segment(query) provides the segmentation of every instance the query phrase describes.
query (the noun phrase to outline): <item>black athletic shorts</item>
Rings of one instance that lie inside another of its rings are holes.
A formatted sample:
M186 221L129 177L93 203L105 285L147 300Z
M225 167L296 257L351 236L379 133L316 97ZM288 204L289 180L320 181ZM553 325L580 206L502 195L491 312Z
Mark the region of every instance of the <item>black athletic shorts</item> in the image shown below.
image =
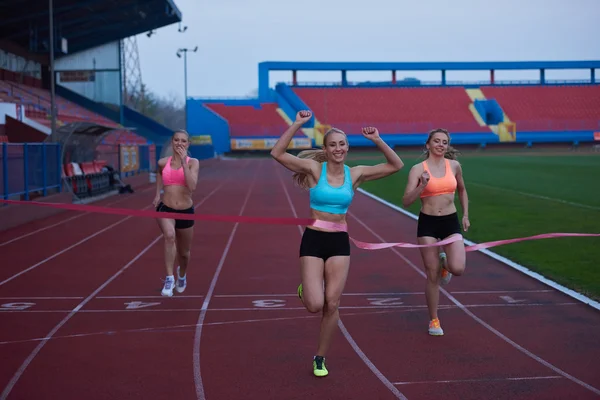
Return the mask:
M325 232L307 228L303 234L300 247L300 257L307 256L312 256L322 258L325 262L329 257L336 256L350 256L350 242L348 232Z
M162 202L160 202L156 209L157 212L182 213L180 214L194 214L194 209L195 208L191 207L187 209L179 210L171 208L167 206ZM186 229L194 226L195 220L183 220L175 219L175 229Z
M461 234L461 229L457 214L456 212L452 214L441 216L433 216L420 212L418 220L417 237L433 237L442 240L453 234Z

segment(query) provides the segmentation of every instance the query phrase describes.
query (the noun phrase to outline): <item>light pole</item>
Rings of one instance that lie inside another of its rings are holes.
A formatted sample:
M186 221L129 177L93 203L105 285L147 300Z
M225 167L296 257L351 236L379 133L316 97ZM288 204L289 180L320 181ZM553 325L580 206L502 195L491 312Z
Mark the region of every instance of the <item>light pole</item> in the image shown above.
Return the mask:
M55 82L54 45L55 47L54 27L53 0L49 0L49 59L50 81L50 95L51 101L50 100L51 129L51 141L56 143L56 111L55 88Z
M187 53L188 51L193 52L197 52L198 48L198 46L197 45L194 49L182 48L178 49L176 54L178 58L181 58L181 53L185 54L184 55L184 99L185 103L184 107L185 119L185 126L186 132L188 129L187 106Z

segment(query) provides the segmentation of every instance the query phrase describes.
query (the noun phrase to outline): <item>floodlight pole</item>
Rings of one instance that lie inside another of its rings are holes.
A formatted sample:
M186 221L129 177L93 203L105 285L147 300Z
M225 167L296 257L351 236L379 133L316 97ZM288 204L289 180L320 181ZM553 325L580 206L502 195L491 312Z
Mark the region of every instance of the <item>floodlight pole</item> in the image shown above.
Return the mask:
M49 62L50 76L51 112L51 138L54 143L56 130L55 93L55 82L54 59L54 48L55 44L54 39L53 6L53 0L49 0Z
M188 51L195 52L199 49L197 45L194 49L182 48L178 49L177 53L177 57L181 57L181 52L185 53L184 54L184 103L185 126L186 132L188 129L188 121L187 114L188 116L187 107L187 53Z

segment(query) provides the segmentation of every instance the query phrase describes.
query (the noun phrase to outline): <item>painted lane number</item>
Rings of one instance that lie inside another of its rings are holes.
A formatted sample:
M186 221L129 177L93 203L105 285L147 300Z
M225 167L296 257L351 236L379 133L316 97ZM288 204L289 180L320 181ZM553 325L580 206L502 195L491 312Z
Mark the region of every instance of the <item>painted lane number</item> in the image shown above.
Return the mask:
M397 306L405 304L400 300L402 299L399 298L367 298L371 305L376 306Z
M271 308L284 307L286 303L286 301L281 299L264 299L259 300L254 300L252 304L256 307L263 308Z
M36 305L36 303L20 302L15 302L11 303L7 303L0 305L0 311L22 311Z

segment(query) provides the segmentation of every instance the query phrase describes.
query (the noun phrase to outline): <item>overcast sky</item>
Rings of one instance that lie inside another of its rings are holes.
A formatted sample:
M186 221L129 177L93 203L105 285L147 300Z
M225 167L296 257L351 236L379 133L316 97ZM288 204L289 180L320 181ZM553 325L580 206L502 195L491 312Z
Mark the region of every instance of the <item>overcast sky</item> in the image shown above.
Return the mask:
M179 33L177 24L160 29L149 39L145 34L137 36L143 82L160 95L175 95L183 100L184 89L183 58L176 58L177 47L198 48L198 53L188 53L188 95L199 97L244 97L258 87L257 64L263 61L496 61L549 60L600 60L600 42L597 25L600 15L600 0L505 0L492 2L483 0L370 0L366 1L348 0L174 0L183 15L183 25L189 27L185 33ZM305 81L339 81L340 75L335 72L298 72L298 79ZM390 74L386 72L348 72L348 80L390 80ZM497 72L496 79L537 79L536 72ZM488 79L487 73L448 72L447 79ZM589 71L577 71L568 75L558 72L547 72L548 79L587 78ZM417 73L406 74L425 80L439 80L439 73ZM277 72L271 74L271 81L291 81L291 73ZM405 76L398 71L398 80Z

